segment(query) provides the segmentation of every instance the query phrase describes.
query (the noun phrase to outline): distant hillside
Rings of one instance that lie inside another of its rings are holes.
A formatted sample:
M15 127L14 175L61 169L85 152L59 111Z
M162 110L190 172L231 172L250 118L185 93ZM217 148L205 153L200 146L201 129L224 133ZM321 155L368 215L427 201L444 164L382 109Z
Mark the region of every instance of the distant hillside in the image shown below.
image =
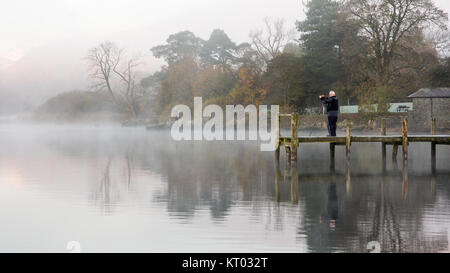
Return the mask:
M44 121L78 122L115 121L119 121L123 118L121 113L117 110L117 108L112 102L108 94L104 92L71 91L59 94L49 99L35 110L33 116L33 120Z

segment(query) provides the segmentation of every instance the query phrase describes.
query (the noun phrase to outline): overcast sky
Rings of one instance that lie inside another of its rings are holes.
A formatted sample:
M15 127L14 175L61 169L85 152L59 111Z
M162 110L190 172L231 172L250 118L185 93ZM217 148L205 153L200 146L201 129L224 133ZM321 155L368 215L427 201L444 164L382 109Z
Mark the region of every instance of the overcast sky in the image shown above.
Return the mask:
M302 0L38 0L2 0L0 12L0 57L11 59L16 59L32 48L76 37L85 38L89 37L101 39L117 33L124 32L138 28L146 28L174 20L188 28L198 35L204 36L214 28L223 28L234 40L243 41L248 37L249 31L259 27L263 18L267 16L274 18L284 17L287 23L293 25L294 21L304 18ZM435 0L439 7L450 12L450 0Z
M85 90L89 83L84 57L88 49L106 40L111 40L132 54L139 53L145 65L140 69L147 74L152 74L164 62L154 59L149 49L154 46L165 43L165 39L171 34L185 30L190 30L203 39L207 39L214 28L219 28L225 31L233 41L239 43L249 41L249 32L263 27L264 17L277 18L284 18L287 26L295 28L295 21L305 19L303 0L0 0L0 94L13 94L29 100L34 96L41 100L58 93L74 89ZM450 0L435 0L436 4L449 14L450 8Z
M139 28L149 28L158 24L160 28L167 22L176 21L180 28L184 25L198 35L203 36L214 28L223 28L235 40L245 40L248 36L249 31L260 26L263 18L267 16L275 18L282 17L286 19L287 23L292 24L298 19L303 16L301 0L38 0L16 0L2 1L0 12L0 57L11 59L17 59L29 49L75 37L102 39L116 33L120 33ZM168 29L167 35L171 34Z

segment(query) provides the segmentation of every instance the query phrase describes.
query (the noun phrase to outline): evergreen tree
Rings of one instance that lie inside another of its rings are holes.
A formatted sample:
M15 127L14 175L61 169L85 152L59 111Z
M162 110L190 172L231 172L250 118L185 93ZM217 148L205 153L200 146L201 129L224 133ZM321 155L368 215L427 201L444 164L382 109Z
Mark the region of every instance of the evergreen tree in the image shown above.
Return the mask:
M302 77L303 81L310 93L309 100L312 104L317 99L314 95L321 94L331 89L341 86L345 76L343 64L341 60L341 43L344 35L337 30L336 25L338 20L340 4L338 2L330 0L309 0L306 5L307 11L305 20L297 23L297 30L301 33L300 40L303 51L304 69Z

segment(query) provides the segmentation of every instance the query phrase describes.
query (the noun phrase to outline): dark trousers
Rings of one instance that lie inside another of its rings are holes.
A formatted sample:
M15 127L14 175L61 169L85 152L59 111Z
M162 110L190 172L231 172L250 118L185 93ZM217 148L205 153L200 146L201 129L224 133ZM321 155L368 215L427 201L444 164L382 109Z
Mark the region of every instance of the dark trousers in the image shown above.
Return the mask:
M336 116L328 116L328 126L329 134L332 136L336 136L337 123L338 117Z

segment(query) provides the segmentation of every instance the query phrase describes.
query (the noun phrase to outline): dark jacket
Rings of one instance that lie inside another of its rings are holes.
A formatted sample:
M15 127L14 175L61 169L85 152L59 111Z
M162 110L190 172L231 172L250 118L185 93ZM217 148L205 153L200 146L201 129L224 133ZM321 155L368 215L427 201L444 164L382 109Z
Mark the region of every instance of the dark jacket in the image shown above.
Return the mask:
M337 116L339 111L339 105L338 98L335 96L331 97L323 97L322 96L321 101L327 108L327 112L328 116Z

